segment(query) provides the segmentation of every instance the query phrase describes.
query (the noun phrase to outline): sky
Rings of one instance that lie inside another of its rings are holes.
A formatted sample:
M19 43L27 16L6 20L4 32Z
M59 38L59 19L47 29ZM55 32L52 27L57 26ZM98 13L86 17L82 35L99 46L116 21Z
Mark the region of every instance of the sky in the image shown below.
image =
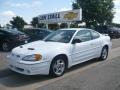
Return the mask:
M23 17L24 20L29 24L33 17L43 14L55 12L62 11L71 10L72 8L72 2L75 0L0 0L0 23L2 26L8 23L9 23L9 21L13 18L11 17L19 16ZM120 0L114 0L115 6L114 11L116 12L114 17L113 22L118 23L120 23Z

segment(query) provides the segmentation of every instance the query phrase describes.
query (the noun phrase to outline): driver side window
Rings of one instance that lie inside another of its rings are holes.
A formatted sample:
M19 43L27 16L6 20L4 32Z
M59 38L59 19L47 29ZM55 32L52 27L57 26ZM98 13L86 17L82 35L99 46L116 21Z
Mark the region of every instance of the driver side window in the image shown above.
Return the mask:
M91 32L88 30L80 30L76 35L74 38L75 39L79 39L83 42L87 41L92 40Z

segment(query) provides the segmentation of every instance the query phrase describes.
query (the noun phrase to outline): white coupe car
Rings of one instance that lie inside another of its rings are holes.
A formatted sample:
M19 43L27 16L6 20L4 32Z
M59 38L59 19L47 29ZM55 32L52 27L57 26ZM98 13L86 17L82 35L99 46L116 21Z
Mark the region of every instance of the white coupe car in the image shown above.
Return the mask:
M65 70L69 68L74 65L90 60L94 58L99 58L99 60L106 60L108 55L108 53L111 48L111 44L110 37L105 35L103 35L93 30L85 28L68 28L66 29L61 29L54 32L49 35L42 41L37 41L20 46L17 47L13 49L10 55L8 56L9 68L14 71L22 74L29 75L36 75L38 74L47 75L49 74L55 76L60 76L64 74Z

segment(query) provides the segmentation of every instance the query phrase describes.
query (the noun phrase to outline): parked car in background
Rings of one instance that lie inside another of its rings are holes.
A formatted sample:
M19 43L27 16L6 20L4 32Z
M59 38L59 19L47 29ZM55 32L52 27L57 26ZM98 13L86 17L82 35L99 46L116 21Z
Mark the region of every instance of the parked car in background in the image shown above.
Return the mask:
M29 35L30 37L30 42L38 40L42 40L44 38L53 31L45 29L37 28L32 28L30 29L25 29L25 33Z
M59 76L63 75L66 70L74 65L90 60L91 60L94 58L98 58L98 60L106 60L109 52L111 48L111 44L110 37L108 36L103 35L93 30L85 28L69 28L67 29L61 29L54 32L48 35L45 39L41 41L41 40L33 42L17 47L13 49L11 53L8 57L9 68L14 71L22 74L29 75L33 75L42 74L47 75L49 74L55 76Z
M120 28L109 26L99 26L94 29L100 33L104 34L108 34L112 39L119 38L120 38Z
M29 41L29 36L28 36L22 32L15 29L0 29L0 48L4 51L9 51L13 48L19 45L21 45L27 43L28 39Z

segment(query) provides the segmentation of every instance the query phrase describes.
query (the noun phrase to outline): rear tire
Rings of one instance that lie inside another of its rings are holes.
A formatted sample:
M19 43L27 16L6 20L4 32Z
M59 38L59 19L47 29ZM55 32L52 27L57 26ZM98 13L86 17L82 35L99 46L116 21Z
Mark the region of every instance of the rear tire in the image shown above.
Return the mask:
M60 57L56 57L52 62L50 68L50 75L55 76L53 77L58 77L63 75L66 69L66 64L64 59Z
M108 47L106 46L104 47L103 48L101 52L101 55L99 59L100 60L106 60L108 56Z

